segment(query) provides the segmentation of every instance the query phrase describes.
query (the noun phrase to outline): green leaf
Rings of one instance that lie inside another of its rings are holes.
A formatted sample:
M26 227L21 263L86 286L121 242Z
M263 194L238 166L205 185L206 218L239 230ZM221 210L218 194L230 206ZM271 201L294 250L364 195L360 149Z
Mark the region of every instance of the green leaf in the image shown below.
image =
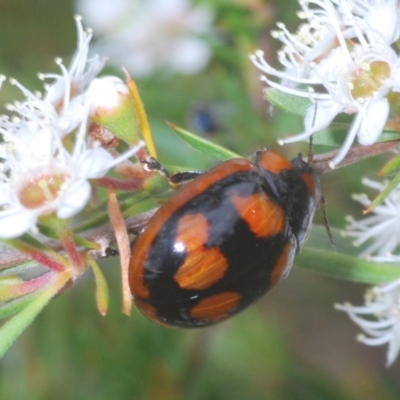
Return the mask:
M20 311L26 307L32 300L34 298L37 296L37 293L35 292L17 299L1 304L0 309L0 319L2 319L10 316Z
M400 154L392 159L383 167L379 173L379 175L384 176L400 172Z
M383 131L380 135L377 141L378 142L384 142L393 140L397 140L400 138L400 134L398 132L388 131Z
M223 147L201 137L188 131L173 124L168 122L168 125L188 144L195 149L213 158L221 161L225 161L234 158L242 158L241 156Z
M400 173L399 173L392 179L379 195L375 198L371 204L367 209L366 212L370 212L372 211L384 201L390 193L398 187L400 183Z
M69 281L71 277L69 273L63 273L58 275L56 280L50 285L39 293L29 302L27 306L20 311L0 327L0 358L2 357L19 336L30 324L40 312L47 304L65 285Z
M265 98L275 106L288 112L304 117L306 114L307 110L312 104L310 100L306 98L301 97L286 93L274 88L268 88L265 92Z
M338 235L339 230L333 229L335 243L338 250L335 252L330 248L329 239L324 226L313 226L313 231L308 242L299 255L295 259L296 266L334 278L375 285L376 284L386 283L400 278L400 265L394 264L373 262L358 258L354 254L358 253L361 249L351 246L351 241Z
M349 125L342 123L333 122L329 127L329 128L319 132L313 134L313 145L319 145L335 147L340 147L343 143L347 134L347 130L349 129Z
M109 302L109 291L107 282L103 273L96 261L92 259L89 261L91 266L95 277L96 285L96 296L97 306L99 311L101 315L105 316L107 314Z
M400 266L391 264L376 263L360 259L355 257L314 248L307 246L297 258L295 262L297 266L334 278L352 281L361 283L376 284L387 283L400 278Z

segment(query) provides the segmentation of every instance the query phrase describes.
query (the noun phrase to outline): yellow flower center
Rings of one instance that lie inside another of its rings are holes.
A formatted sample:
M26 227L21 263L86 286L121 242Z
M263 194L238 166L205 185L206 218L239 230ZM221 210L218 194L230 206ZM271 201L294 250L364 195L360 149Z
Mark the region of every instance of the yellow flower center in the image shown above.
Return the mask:
M357 99L361 99L373 96L380 88L382 86L386 79L388 79L390 75L390 67L386 62L382 61L375 61L371 63L363 65L356 69L352 74L351 79L349 84L353 98Z
M62 190L67 177L65 174L59 173L53 174L44 174L36 176L32 179L25 183L19 192L19 198L22 205L30 209L35 209L52 202L57 198Z

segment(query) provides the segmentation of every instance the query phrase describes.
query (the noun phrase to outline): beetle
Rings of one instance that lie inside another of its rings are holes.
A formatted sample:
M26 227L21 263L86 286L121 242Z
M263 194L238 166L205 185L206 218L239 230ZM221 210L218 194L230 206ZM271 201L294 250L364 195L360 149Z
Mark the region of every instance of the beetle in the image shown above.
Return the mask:
M224 320L246 308L266 293L289 274L296 253L300 251L310 231L312 220L321 200L319 181L310 165L299 156L291 161L272 150L260 150L255 153L254 162L243 159L231 159L218 165L179 188L175 194L161 206L150 220L143 232L138 235L132 247L129 271L129 284L136 305L145 316L159 324L176 327L191 328L208 326Z

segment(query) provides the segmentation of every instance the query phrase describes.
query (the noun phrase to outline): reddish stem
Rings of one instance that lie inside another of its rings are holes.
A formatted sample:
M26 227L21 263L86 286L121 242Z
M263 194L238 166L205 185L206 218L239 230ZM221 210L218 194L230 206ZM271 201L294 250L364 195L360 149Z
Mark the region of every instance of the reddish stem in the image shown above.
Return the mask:
M119 180L111 178L105 177L104 178L100 178L95 180L96 183L100 186L109 188L111 187L116 190L136 190L141 188L143 183L143 180Z
M28 294L33 292L44 287L53 279L56 274L53 272L48 272L36 278L26 281L12 285L3 287L1 293L1 297L4 297L5 300L7 300Z
M75 268L79 272L83 270L84 267L84 263L82 258L76 246L71 233L69 230L65 230L61 236L61 240L64 248L67 253L72 264Z
M30 259L31 258L39 264L44 266L56 272L61 272L65 271L65 265L62 264L49 257L45 254L42 252L35 249L27 248L29 249L24 250L24 253L29 255Z

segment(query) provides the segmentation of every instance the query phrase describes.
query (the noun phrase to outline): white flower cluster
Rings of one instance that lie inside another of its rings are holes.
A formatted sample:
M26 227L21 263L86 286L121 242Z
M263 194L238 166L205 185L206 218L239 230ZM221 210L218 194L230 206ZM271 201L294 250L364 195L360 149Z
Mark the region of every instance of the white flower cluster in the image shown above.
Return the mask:
M369 215L358 221L349 215L347 218L348 223L345 233L346 236L355 238L353 244L358 247L368 244L359 255L362 258L367 258L373 261L380 262L400 263L400 255L394 254L400 250L400 186L390 193L383 203L374 208L373 212ZM386 185L378 182L367 179L363 179L363 184L368 187L375 190L379 193L383 191ZM366 194L357 194L352 197L366 208L373 204Z
M348 303L335 305L336 309L346 312L353 321L358 324L365 334L358 335L358 340L365 344L373 346L388 344L387 362L388 366L394 362L400 351L400 279L387 284L374 287L368 290L365 297L365 304L361 306L354 306ZM400 186L387 196L383 203L375 208L371 214L358 221L351 217L347 217L348 225L344 234L349 237L354 237L354 246L365 246L360 256L372 261L388 263L392 263L394 268L399 268L400 257L399 253L400 247ZM381 192L385 188L384 184L364 178L363 183L370 188ZM369 207L372 203L366 194L353 195L353 199L361 203L363 207Z
M250 56L253 63L266 75L261 78L268 86L288 94L308 99L311 103L304 118L304 132L281 140L281 144L303 140L328 127L339 113L355 115L343 144L331 164L332 169L343 160L356 138L361 145L369 145L376 142L390 116L392 103L395 107L400 91L400 55L396 45L400 35L400 12L398 0L299 0L301 9L297 16L304 22L295 33L290 33L281 22L272 35L282 42L283 46L278 55L283 70L277 70L267 63L261 50ZM353 321L365 332L358 337L361 342L370 345L388 344L387 364L393 363L400 351L400 280L383 285L368 290L364 306L354 306L348 303L335 306L339 310L345 311ZM377 262L400 263L400 188L396 188L370 215L359 221L349 218L346 236L353 237L355 246L365 245L361 256ZM366 195L356 195L355 199L365 207L371 206L371 202ZM365 179L364 184L381 192L385 185Z
M304 22L295 34L290 33L282 23L278 24L278 30L273 32L274 36L284 44L278 55L284 70L278 71L267 63L261 50L255 52L250 58L256 66L266 74L262 79L271 87L276 88L283 92L309 99L311 103L304 119L305 130L298 135L280 140L280 144L289 143L305 139L317 132L327 128L339 113L356 114L341 149L330 165L333 169L343 159L357 136L359 144L366 145L373 144L378 139L389 116L390 104L388 97L391 92L400 92L400 57L394 46L400 35L399 22L399 6L397 0L299 0L302 10L298 14ZM280 83L273 79L278 78Z
M47 85L45 96L30 92L15 80L10 81L21 90L26 99L8 106L14 117L0 116L0 238L14 238L35 229L39 217L54 213L60 218L65 219L74 215L84 208L90 198L91 186L88 180L103 177L109 169L136 152L139 146L116 158L103 148L89 143L87 136L87 128L89 113L93 106L94 97L91 93L93 85L97 87L101 81L108 82L110 78L95 78L103 67L104 61L98 57L88 58L89 43L93 34L83 29L80 17L76 17L78 36L77 50L68 69L57 59L61 74L41 74L40 78L53 81Z
M364 334L359 334L357 338L359 342L372 346L376 346L388 344L387 361L389 367L397 358L400 348L400 279L388 284L374 287L367 291L365 298L365 304L362 306L354 306L348 303L335 305L335 309L347 312L349 316L364 332Z
M100 37L93 47L96 52L106 55L114 65L124 65L135 77L148 75L158 70L167 70L182 74L194 74L200 72L208 63L211 57L211 48L205 37L211 30L213 15L211 9L205 5L198 5L194 6L190 0L104 0L77 0L76 4L77 10Z

